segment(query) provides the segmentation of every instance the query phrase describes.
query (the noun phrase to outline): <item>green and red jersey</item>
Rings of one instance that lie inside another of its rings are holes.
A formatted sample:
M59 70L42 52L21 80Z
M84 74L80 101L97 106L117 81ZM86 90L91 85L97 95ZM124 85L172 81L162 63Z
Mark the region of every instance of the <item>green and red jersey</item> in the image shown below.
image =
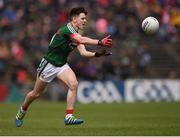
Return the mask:
M55 33L50 42L48 50L44 57L47 61L53 65L58 67L63 65L67 62L67 58L70 52L76 47L77 47L78 43L73 41L72 38L76 33L78 33L73 27L70 23L68 23L58 29L57 33Z

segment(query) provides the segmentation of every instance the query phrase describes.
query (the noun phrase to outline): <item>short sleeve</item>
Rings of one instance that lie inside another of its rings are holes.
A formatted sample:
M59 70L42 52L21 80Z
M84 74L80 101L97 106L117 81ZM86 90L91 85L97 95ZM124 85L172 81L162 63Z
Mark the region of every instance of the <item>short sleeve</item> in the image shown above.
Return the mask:
M61 35L72 38L76 33L77 33L71 25L68 24L66 25L59 30Z

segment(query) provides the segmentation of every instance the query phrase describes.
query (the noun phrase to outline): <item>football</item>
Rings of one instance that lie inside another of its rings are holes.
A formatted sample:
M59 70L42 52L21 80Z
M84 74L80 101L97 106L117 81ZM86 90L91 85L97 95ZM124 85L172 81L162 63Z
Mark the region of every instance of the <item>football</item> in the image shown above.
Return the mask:
M157 19L153 17L148 17L144 19L142 23L142 27L143 31L147 34L153 34L157 32L159 28L159 23Z

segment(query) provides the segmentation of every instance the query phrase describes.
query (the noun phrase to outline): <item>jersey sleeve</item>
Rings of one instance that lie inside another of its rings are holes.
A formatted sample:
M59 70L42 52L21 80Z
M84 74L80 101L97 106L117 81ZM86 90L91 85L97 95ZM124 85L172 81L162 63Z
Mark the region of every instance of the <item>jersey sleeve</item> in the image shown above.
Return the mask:
M74 39L73 40L74 35L78 34L74 29L73 27L69 25L65 25L65 26L59 29L59 32L61 35L62 36L65 38L70 38L74 44L76 44L77 46L81 43L79 42Z
M72 26L68 25L67 25L63 27L59 30L61 35L65 37L67 37L71 38L77 33Z

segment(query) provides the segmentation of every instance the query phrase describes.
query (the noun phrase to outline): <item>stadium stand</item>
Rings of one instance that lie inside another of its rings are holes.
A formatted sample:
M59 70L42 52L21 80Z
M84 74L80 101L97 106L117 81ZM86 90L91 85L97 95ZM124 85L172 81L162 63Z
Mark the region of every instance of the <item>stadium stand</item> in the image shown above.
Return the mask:
M10 90L11 88L23 91L31 86L33 81L35 78L36 69L43 55L47 50L49 41L59 26L67 20L68 14L68 9L79 5L84 6L89 10L88 25L86 31L82 32L88 36L102 38L106 33L111 34L114 41L114 44L112 49L113 55L107 59L102 58L89 60L80 58L76 51L69 60L70 64L77 74L79 79L96 80L123 80L129 78L180 78L180 44L179 40L180 34L180 4L179 0L138 0L134 1L130 0L90 0L92 1L77 0L0 0L0 53L0 72L1 76L0 80L2 84L8 86ZM154 16L160 21L160 28L158 34L153 36L148 36L143 33L141 29L141 21L148 16Z

